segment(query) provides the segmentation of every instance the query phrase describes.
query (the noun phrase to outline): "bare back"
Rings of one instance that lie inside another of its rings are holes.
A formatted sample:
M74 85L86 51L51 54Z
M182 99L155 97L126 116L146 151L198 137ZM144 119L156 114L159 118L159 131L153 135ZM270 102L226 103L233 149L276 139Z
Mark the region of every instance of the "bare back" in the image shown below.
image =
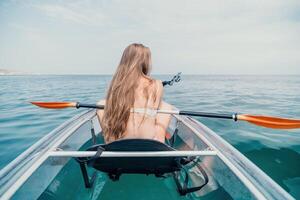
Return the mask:
M164 109L169 109L172 107L170 106L166 108L166 103L162 102L163 88L161 81L156 80L151 82L148 78L141 77L139 81L138 87L135 92L135 101L134 106L131 113L128 121L126 130L123 135L123 138L137 138L154 139L163 142L165 137L167 127L170 120L170 116L166 114L151 114L151 111L154 111L164 106ZM97 112L100 123L103 116L103 110L99 110ZM105 104L105 101L101 100L98 104ZM133 112L136 110L143 111L145 112ZM110 140L105 142L111 142ZM147 99L147 94L148 96L148 102Z

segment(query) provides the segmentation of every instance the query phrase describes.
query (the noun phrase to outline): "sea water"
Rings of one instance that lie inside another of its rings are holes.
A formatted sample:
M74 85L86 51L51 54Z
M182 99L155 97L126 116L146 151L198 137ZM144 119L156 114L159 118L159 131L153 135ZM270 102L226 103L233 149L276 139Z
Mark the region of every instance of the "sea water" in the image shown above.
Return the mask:
M90 75L47 75L36 76L0 76L0 168L2 168L32 144L63 122L81 111L75 109L53 110L42 109L31 105L29 101L78 101L88 103L93 103L105 97L105 93L112 76ZM256 76L234 75L182 75L182 81L171 86L166 86L164 90L164 100L183 110L188 110L208 112L242 113L270 115L291 118L300 118L300 76ZM287 191L296 198L300 198L300 129L290 130L277 130L260 127L244 122L235 122L230 120L195 118L212 129L240 151ZM160 75L155 77L164 80L169 80L172 75ZM158 191L160 186L153 184L151 190ZM135 184L135 179L128 179L126 183L130 187L130 180ZM155 183L151 179L149 183Z

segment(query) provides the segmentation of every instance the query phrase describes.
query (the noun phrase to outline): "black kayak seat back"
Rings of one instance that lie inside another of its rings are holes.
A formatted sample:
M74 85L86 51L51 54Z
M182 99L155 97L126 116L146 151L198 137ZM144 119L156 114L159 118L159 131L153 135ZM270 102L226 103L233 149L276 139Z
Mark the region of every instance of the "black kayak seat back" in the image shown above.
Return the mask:
M162 177L166 173L170 173L173 175L177 188L178 192L182 195L200 190L202 188L208 183L208 176L200 164L196 164L205 179L204 184L196 187L189 187L189 178L187 170L185 169L185 165L194 161L195 157L180 156L176 157L169 156L161 157L101 157L101 153L104 151L112 151L125 152L136 151L140 152L147 151L176 151L176 149L158 141L147 139L122 139L106 144L94 145L85 150L88 151L97 151L96 155L92 157L76 158L80 165L84 181L86 188L91 188L96 177L95 172L90 180L86 167L86 165L100 171L107 173L112 181L117 181L122 174L153 174L158 177ZM179 174L182 168L185 173L184 183L183 186L180 182Z
M160 175L180 170L181 168L180 164L179 164L184 157L116 157L103 157L95 156L87 160L87 165L96 169L100 171L105 172L109 174L113 174L118 175L125 173L146 174L151 174ZM122 139L106 144L94 145L87 149L87 151L118 151L125 152L136 151L140 152L147 151L176 151L175 149L161 142L149 139Z

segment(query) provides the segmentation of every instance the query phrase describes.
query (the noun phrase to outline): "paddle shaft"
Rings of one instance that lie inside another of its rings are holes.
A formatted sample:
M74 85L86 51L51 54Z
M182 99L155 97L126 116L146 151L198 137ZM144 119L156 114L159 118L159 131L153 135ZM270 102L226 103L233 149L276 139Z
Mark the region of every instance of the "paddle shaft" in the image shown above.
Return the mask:
M227 114L209 113L203 112L187 111L169 110L157 110L157 113L166 114L172 114L183 115L194 116L211 118L215 118L230 119L237 120L237 114ZM85 104L77 102L76 104L76 108L89 108L100 109L104 109L104 105L90 104Z
M202 112L188 111L179 111L179 113L177 114L182 115L197 116L201 117L214 118L231 119L234 119L232 120L237 121L237 116L236 112L235 114L227 114L211 113Z

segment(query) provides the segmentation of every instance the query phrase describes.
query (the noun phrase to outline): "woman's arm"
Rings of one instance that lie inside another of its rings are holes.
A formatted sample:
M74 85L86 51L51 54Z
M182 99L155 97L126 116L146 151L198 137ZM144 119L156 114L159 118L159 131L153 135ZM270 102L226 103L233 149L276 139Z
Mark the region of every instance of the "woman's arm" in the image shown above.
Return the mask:
M156 119L155 125L156 127L156 136L155 138L160 141L163 142L165 141L166 133L167 128L168 128L171 117L169 114L157 114ZM159 81L158 85L157 98L159 101L157 108L160 109L171 110L172 108L173 107L169 104L163 101L162 102L163 92L163 86L161 81Z
M104 114L104 110L102 109L98 109L97 111L97 115L100 125L101 127L102 125L101 120ZM98 102L97 101L97 105L105 105L105 100L103 100L105 99L101 100Z
M156 131L157 129L156 137L159 141L164 142L165 140L166 135L168 126L169 126L170 118L171 120L171 115L169 114L157 114L156 121ZM173 106L169 104L163 101L162 101L160 105L159 109L168 110L172 110Z

